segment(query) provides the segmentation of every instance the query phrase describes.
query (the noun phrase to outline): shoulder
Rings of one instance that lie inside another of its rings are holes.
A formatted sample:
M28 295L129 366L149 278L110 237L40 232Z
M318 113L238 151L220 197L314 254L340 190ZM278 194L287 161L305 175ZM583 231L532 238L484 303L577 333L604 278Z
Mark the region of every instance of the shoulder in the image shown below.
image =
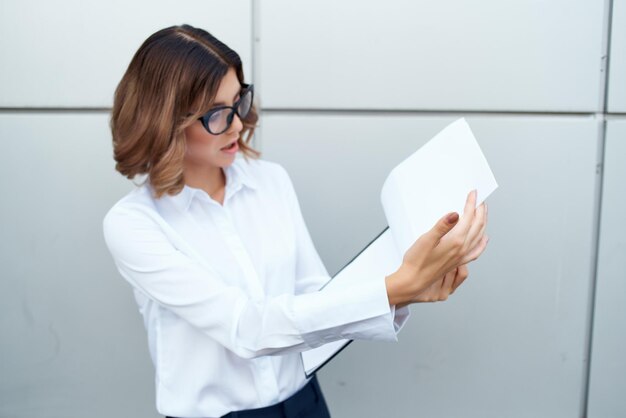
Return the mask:
M232 164L247 174L255 178L261 179L268 178L274 178L277 176L286 176L287 173L283 166L277 163L265 160L248 158L249 159L239 158Z
M103 219L103 228L105 237L121 233L128 232L132 224L146 222L154 224L159 216L154 199L152 195L152 191L147 182L146 183L134 189L119 200L108 210Z
M242 158L235 161L233 165L238 169L254 183L261 188L292 188L292 185L290 177L285 168L281 165L277 163L260 159L244 159Z

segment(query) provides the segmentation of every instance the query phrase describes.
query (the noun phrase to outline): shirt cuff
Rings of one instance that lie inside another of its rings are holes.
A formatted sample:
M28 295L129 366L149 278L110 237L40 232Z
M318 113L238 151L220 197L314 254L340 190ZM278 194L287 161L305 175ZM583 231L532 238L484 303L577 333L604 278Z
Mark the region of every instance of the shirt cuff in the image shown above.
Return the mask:
M403 327L408 320L410 316L410 312L409 305L403 307L398 309L397 310L394 304L392 307L392 314L394 327L396 334L400 332Z
M340 283L327 287L320 291L298 296L294 301L294 315L297 326L306 344L311 347L316 347L329 342L342 339L358 339L392 341L397 341L395 324L392 312L396 308L389 305L385 281L383 277L375 280L366 279L357 286Z

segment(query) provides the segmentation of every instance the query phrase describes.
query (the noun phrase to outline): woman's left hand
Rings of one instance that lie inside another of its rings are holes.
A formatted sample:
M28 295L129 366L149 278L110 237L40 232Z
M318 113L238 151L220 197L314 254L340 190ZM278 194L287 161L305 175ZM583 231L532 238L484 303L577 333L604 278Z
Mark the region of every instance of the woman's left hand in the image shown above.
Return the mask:
M411 303L435 302L444 301L465 281L469 274L467 264L464 264L447 273L440 279L434 282L414 299ZM395 307L400 308L407 305L403 304Z

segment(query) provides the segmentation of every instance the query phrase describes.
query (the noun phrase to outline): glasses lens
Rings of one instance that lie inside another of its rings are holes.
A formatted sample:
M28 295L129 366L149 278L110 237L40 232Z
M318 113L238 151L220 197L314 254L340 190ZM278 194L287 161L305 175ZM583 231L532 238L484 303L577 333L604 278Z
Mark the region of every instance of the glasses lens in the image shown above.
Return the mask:
M228 109L222 109L211 114L211 115L208 121L208 127L210 132L214 134L219 134L226 130L228 123L228 116L231 110L227 108Z
M252 91L248 89L241 98L237 111L239 115L242 119L246 118L252 106Z
M226 108L209 112L208 120L204 116L202 121L206 121L206 126L211 134L218 135L226 131L232 122L235 112L233 108L226 107ZM238 101L236 112L239 116L240 119L245 119L248 115L251 109L253 100L253 90L250 88L245 90Z

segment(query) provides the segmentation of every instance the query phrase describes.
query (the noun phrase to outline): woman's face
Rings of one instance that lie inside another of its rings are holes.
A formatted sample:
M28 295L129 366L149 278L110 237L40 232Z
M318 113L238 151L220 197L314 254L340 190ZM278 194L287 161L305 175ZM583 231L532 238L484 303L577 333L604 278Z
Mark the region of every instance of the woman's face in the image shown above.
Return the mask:
M232 123L226 131L218 135L210 134L198 120L185 129L186 141L187 148L184 163L186 168L224 168L232 164L239 148L237 142L240 133L243 128L243 124L237 115L234 115ZM230 68L223 78L218 89L213 106L231 106L239 97L241 86L234 69Z

